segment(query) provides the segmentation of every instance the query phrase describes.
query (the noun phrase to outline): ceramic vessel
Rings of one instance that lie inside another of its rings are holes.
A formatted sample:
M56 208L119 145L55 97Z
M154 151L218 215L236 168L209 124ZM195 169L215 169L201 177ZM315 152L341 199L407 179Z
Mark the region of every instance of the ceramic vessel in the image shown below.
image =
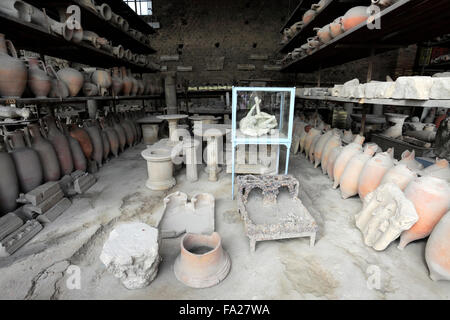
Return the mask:
M94 84L98 86L101 95L105 95L104 92L105 91L110 88L112 84L112 80L111 75L108 71L98 69L93 72L91 76L91 80Z
M337 147L342 145L341 139L341 135L340 131L333 131L333 133L329 140L326 142L322 153L321 162L321 166L323 174L326 174L329 161L332 150Z
M397 185L402 191L406 189L407 185L412 181L417 178L417 174L413 171L405 164L400 162L399 164L391 168L383 177L380 184L389 183L393 183Z
M112 118L112 126L113 128L116 132L119 139L119 142L120 152L123 152L125 149L127 143L126 134L124 129L120 124L118 120Z
M394 139L402 136L402 130L404 122L408 115L400 114L389 113L385 113L387 123L392 123L393 125L383 132L383 134Z
M334 180L334 167L336 160L340 154L342 152L343 148L342 146L338 146L334 148L333 148L330 154L327 166L327 173L329 177L333 182Z
M51 90L51 79L47 73L46 67L42 61L35 58L27 58L29 67L28 72L28 83L29 87L36 98L46 98L49 94ZM42 66L42 69L39 67Z
M181 243L181 252L175 262L174 269L176 278L187 286L195 288L204 288L216 285L224 279L229 273L231 266L231 262L228 253L222 247L220 235L216 232L210 235L192 234L189 233L183 236Z
M425 257L430 274L430 278L435 281L442 280L450 280L450 212L447 212L440 220L433 230L427 242L425 250Z
M302 20L304 24L305 25L309 23L313 20L316 15L316 11L312 9L308 10L307 10L303 16L303 18Z
M418 222L410 229L402 233L400 240L399 248L402 249L409 243L413 241L427 237L432 231L435 226L446 212L450 209L450 187L444 180L433 177L420 177L411 182L404 191L406 198L413 202L414 205L419 218Z
M75 124L72 124L69 132L70 136L78 141L85 157L86 159L91 160L92 160L93 148L92 142L90 138L88 133L82 128Z
M100 130L97 125L95 121L90 120L86 120L88 121L85 121L84 128L88 134L92 143L93 148L92 159L96 161L98 167L102 167L102 163L103 157L104 152L103 141Z
M113 96L119 96L122 92L124 85L124 81L122 78L121 73L118 67L114 67L112 71L112 79L111 77L112 83L112 88Z
M57 74L59 78L60 79L66 84L69 89L69 93L71 97L75 97L80 91L83 86L84 80L82 73L72 68L65 68L58 71Z
M338 36L344 32L345 30L343 29L342 22L342 17L340 17L336 19L329 25L330 30L330 34L332 38L334 38Z
M331 31L330 24L328 24L321 28L314 28L314 32L315 30L319 39L322 43L326 43L330 41L331 41L332 37Z
M438 178L445 180L450 183L450 169L449 162L445 159L437 159L435 164L432 165L420 171L419 174L422 176L430 176Z
M132 96L136 96L139 90L139 85L138 81L134 78L131 72L132 71L128 69L127 72L128 78L131 80L132 84L130 95Z
M374 157L369 160L364 167L359 177L358 184L358 193L361 199L363 199L369 193L373 191L379 186L384 175L394 166L394 162L393 155L394 150L391 147L387 152L379 153Z
M55 98L67 98L70 94L69 89L67 86L58 76L51 65L47 65L46 67L47 71L51 78L51 89L49 95L50 97Z
M19 181L20 189L23 193L27 193L40 185L43 181L43 172L38 153L34 150L26 146L23 133L21 130L17 130L9 134L8 134L6 138L9 143L12 150L11 152L11 156L14 161L17 175Z
M416 172L421 170L423 169L423 165L415 159L415 151L414 149L411 153L409 150L405 150L402 154L401 156L401 160L399 162L400 164L404 164L411 170Z
M146 187L152 190L168 190L176 184L176 180L173 176L173 164L171 154L171 149L162 147L156 144L148 148L141 153L142 157L147 161L148 175L148 179L146 183Z
M314 154L316 147L317 144L320 139L323 135L324 134L319 134L315 136L314 137L312 141L311 145L309 149L309 152L307 156L310 162L313 163L314 163Z
M6 98L20 98L25 90L27 81L27 69L24 62L20 59L19 59L16 51L11 41L9 40L5 40L5 35L0 33L0 95ZM11 53L11 55L8 54L8 48Z
M346 166L342 175L340 179L340 189L342 198L345 199L354 196L358 194L358 183L360 175L367 162L372 158L378 148L377 144L371 143L365 145L364 150L365 151L361 151L352 157Z
M73 162L72 155L69 142L64 134L57 128L56 123L54 118L50 116L46 116L44 120L47 126L47 138L52 144L56 152L60 166L62 176L68 175L73 172L74 167Z
M313 167L317 168L321 163L321 160L325 146L333 135L335 131L333 130L329 130L324 134L322 135L316 144L314 152L314 158L315 166Z
M87 159L84 154L83 150L80 144L76 139L71 136L68 129L66 124L64 123L59 122L61 129L68 141L71 150L72 158L75 170L79 170L85 172L87 169Z
M335 162L333 170L333 175L334 181L333 188L335 189L339 186L340 182L341 175L342 175L348 163L352 157L362 151L362 144L365 139L363 136L355 136L354 142L353 142L344 147Z
M304 145L305 154L308 156L314 137L320 134L321 133L320 130L318 130L314 128L310 128L310 129L305 139L305 147Z
M133 83L132 79L128 76L127 71L125 67L121 67L120 69L123 82L123 94L124 96L128 96L130 95L133 88Z
M61 170L56 152L52 144L46 139L41 135L41 127L37 124L31 124L27 126L32 139L31 147L38 153L42 167L45 182L50 181L55 181L59 180L61 174Z
M103 132L105 132L108 141L108 145L110 148L110 152L116 157L118 156L120 144L119 139L118 133L111 127L107 121L102 120L101 125L102 123Z
M11 156L7 151L7 148L4 142L4 137L0 135L0 172L2 172L2 176L0 180L0 216L15 210L17 206L16 200L19 195L19 183L13 158Z
M345 15L343 16L342 21L343 28L346 32L347 31L358 25L362 23L368 19L369 15L368 7L362 6L356 6L358 7L354 7L347 11Z

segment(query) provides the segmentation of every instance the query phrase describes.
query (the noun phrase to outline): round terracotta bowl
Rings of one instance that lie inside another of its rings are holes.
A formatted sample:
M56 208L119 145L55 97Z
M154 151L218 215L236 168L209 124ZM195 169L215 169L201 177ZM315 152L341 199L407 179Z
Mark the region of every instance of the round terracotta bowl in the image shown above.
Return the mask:
M181 252L175 261L174 270L176 278L187 286L195 288L205 288L213 286L219 283L229 274L231 263L228 253L223 250L221 243L221 237L216 231L210 235L194 234L189 233L184 235L181 241Z

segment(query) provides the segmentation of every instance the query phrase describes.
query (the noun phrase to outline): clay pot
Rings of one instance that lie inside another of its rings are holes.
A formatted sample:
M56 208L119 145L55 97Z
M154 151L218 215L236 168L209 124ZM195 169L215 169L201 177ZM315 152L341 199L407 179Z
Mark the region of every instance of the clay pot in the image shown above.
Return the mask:
M20 98L25 90L27 81L27 69L23 61L19 59L16 51L11 41L5 39L5 35L0 33L0 95L6 98ZM11 57L8 53L8 48L11 53Z
M307 134L305 141L305 147L304 145L305 154L308 156L314 137L320 134L320 131L314 128L311 128Z
M315 10L316 10L317 14L318 13L324 9L326 5L327 5L333 0L321 0L317 3L312 5L311 8Z
M337 147L342 145L341 138L339 131L334 131L332 136L330 138L326 143L323 150L321 160L321 166L323 174L326 174L330 156L333 149Z
M108 140L108 144L110 148L110 151L116 158L118 155L120 145L119 138L118 134L115 129L114 129L107 124L105 125L107 126L103 125L103 131L106 135ZM102 121L102 124L104 124L104 121Z
M311 145L309 149L308 157L311 163L315 162L314 161L314 152L317 144L320 139L323 135L321 134L315 135L312 141Z
M329 25L330 30L329 31L332 38L334 38L340 35L341 34L345 31L343 28L342 21L342 17L340 17L336 19Z
M340 182L341 175L342 175L348 163L352 158L355 155L362 151L362 144L365 138L362 136L356 136L353 142L344 147L336 160L334 164L333 173L334 182L333 187L335 190L339 186Z
M126 138L127 143L128 147L131 147L133 145L134 139L134 132L131 126L130 125L124 118L120 117L120 125L123 127Z
M73 162L75 170L79 170L85 172L87 169L87 160L81 147L80 143L76 139L71 136L69 132L66 124L60 122L60 126L69 143L71 151L72 157Z
M343 149L342 145L337 147L333 148L330 154L327 166L327 173L329 177L333 182L334 180L334 165L336 160L342 151Z
M312 21L315 17L316 15L316 11L312 9L308 10L304 13L302 21L303 21L304 25L306 25Z
M385 8L399 1L400 0L371 0L372 4L379 6L383 8Z
M46 67L42 61L35 58L28 58L29 69L28 70L28 83L29 87L36 98L46 98L50 92L51 88L51 79L47 73ZM42 69L38 66L42 65Z
M0 136L0 171L2 174L0 181L0 216L4 214L8 213L16 209L17 205L16 200L19 195L19 183L13 158L11 156L7 151L6 145L3 141L4 137Z
M100 70L96 69L92 74L91 77L91 81L99 87L99 88L104 89L109 89L112 83L111 74L108 72L104 70Z
M87 97L93 96L97 96L99 94L98 87L98 86L90 82L84 82L82 92L83 90L83 95Z
M394 165L393 152L394 152L393 148L389 148L387 152L379 153L374 157L369 160L364 167L359 177L358 184L358 193L361 199L363 200L367 194L375 190L380 184L383 177Z
M415 159L415 151L414 149L411 153L409 150L405 150L402 154L401 157L400 164L404 164L411 170L416 172L421 170L423 169L423 165Z
M138 82L133 76L131 72L132 71L128 69L127 71L127 75L129 79L130 79L132 83L131 92L130 91L131 96L136 96L139 90L139 86Z
M101 132L103 144L103 158L105 161L107 160L111 150L108 137L105 131L103 129Z
M413 171L405 164L400 162L399 164L391 168L383 177L380 184L393 183L397 185L402 191L406 189L407 185L412 181L417 178L417 174Z
M325 146L329 140L333 135L335 131L331 130L328 131L322 135L315 146L314 155L315 168L316 168L321 164L321 160Z
M319 47L321 44L321 42L320 42L318 37L317 36L315 37L311 37L307 39L307 40L309 47L313 49Z
M120 124L119 122L114 119L112 119L112 126L115 131L117 135L119 140L119 144L120 150L122 153L124 151L127 143L127 139L126 134L124 129Z
M363 153L362 151L352 157L346 166L342 175L340 179L340 189L342 198L345 199L354 196L358 194L358 184L360 175L367 162L372 158L378 148L377 144L371 143L366 145Z
M425 176L430 176L438 178L445 180L450 183L450 167L448 161L445 159L437 159L435 164L432 165L420 171L420 175Z
M369 13L368 7L364 6L356 6L347 11L345 15L342 18L342 23L344 31L347 31L360 24L366 21L368 18L370 14Z
M383 132L383 134L394 139L402 136L402 130L404 122L408 115L391 113L386 113L385 115L387 123L392 123L393 125Z
M58 71L57 74L59 78L60 79L66 84L69 89L70 96L73 97L77 96L83 86L84 80L82 73L72 68L65 68Z
M430 273L430 278L435 281L442 280L450 280L450 212L447 212L440 220L433 230L427 242L425 250L425 257Z
M231 265L230 259L227 253L222 248L220 235L216 232L210 235L192 234L185 234L181 241L181 252L175 261L174 270L176 278L187 286L195 288L204 288L214 286L223 280L229 273Z
M410 183L404 191L406 198L413 202L414 206L419 217L419 219L415 225L410 229L401 233L399 248L402 249L409 243L413 241L427 237L442 217L450 208L450 188L444 180L433 177L422 177L416 179Z
M8 134L6 138L12 148L11 155L14 162L19 183L20 189L23 193L27 193L40 185L44 180L43 172L38 153L25 145L24 135L21 130L17 130L12 133Z
M74 168L72 155L70 146L69 142L64 134L57 128L56 123L54 118L50 116L46 116L44 120L47 126L47 138L52 144L56 152L60 166L62 176L68 175L72 172Z
M124 81L121 76L121 73L118 67L114 67L112 70L112 79L111 77L112 83L112 88L113 96L119 96L120 92L121 93L124 86Z
M50 97L55 98L67 98L70 94L69 89L65 83L61 80L59 78L57 74L54 70L52 66L48 65L46 67L48 73L51 77L51 90L49 94Z
M133 86L133 82L131 78L129 77L125 68L126 67L121 67L121 72L123 83L123 95L125 96L129 96L131 93Z
M46 139L41 135L41 127L37 124L31 124L27 126L32 138L31 147L38 153L42 167L45 182L50 181L58 181L61 175L61 171L57 155L55 150L52 144Z
M330 41L331 41L332 37L330 28L330 24L328 24L321 28L314 28L314 31L317 31L317 35L319 39L322 43L326 43Z
M103 156L104 152L103 141L100 130L95 121L90 120L86 120L85 123L84 129L85 129L89 136L93 146L93 152L92 157L97 163L98 167L101 167L102 165Z
M91 160L92 158L93 150L93 146L90 138L88 134L84 129L79 127L75 124L74 123L71 127L70 132L69 131L70 136L78 141L81 148L86 159Z

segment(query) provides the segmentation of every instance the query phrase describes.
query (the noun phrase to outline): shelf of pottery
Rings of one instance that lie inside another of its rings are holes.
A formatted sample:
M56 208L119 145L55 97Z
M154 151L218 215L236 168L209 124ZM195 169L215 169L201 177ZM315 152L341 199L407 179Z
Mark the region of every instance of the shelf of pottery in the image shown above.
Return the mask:
M0 257L9 256L30 240L47 225L53 222L70 207L72 197L85 192L95 184L96 180L93 174L113 158L119 157L125 150L138 144L142 138L142 132L137 120L145 115L142 109L128 109L128 111L109 113L96 119L82 120L80 116L67 116L67 109L56 117L48 113L38 122L28 124L24 127L10 131L3 127L0 136L0 168L2 175L0 182Z
M100 3L96 6L91 0L75 1L62 1L60 5L55 7L52 1L31 1L5 0L0 3L0 20L2 24L2 31L18 48L34 51L51 56L58 57L72 61L100 67L110 67L116 65L123 65L136 72L152 72L159 71L159 65L154 63L151 54L156 51L149 46L149 35L129 27L129 23L125 19L114 13L106 3ZM136 14L135 19L140 19Z
M450 4L447 0L430 1L410 0L371 0L364 1L364 4L347 9L346 13L334 9L340 1L337 0L325 0L311 6L311 10L306 11L301 20L284 30L283 35L281 53L287 53L281 61L283 66L280 72L310 72L338 65L404 46L429 40L433 38L450 32L448 23ZM341 10L345 9L341 5Z
M448 261L450 250L439 247L444 243L448 243L445 233L450 230L450 169L448 161L450 157L450 118L441 121L436 135L434 152L437 157L436 161L423 157L415 158L415 151L405 150L398 156L393 147L365 141L365 136L355 135L350 131L331 129L330 125L324 123L317 113L301 114L294 120L293 154L303 154L317 168L331 180L330 187L338 188L343 199L358 196L363 203L362 210L355 215L355 225L361 231L364 243L375 250L380 251L384 250L399 237L398 249L402 249L411 242L429 237L425 252L425 256L432 280L450 280L450 271L445 261ZM387 129L382 135L392 134L398 130L397 123L403 122L406 116L386 113L387 120L397 124ZM413 126L420 124L412 121ZM424 133L433 133L426 129Z

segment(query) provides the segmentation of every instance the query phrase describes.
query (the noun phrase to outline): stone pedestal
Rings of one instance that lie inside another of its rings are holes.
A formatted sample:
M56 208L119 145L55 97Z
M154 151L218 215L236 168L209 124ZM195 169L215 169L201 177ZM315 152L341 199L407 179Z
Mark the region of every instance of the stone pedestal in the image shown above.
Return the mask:
M167 142L171 145L175 145L179 142L179 138L177 133L178 125L178 120L189 117L187 115L179 114L171 114L169 115L161 115L157 116L157 118L163 120L167 120L169 123L169 142Z
M164 148L161 146L155 145L144 150L141 154L147 162L148 174L148 179L146 185L149 189L154 190L165 190L169 189L176 184L176 180L173 176L173 164L171 156L171 150L168 148Z
M186 177L188 181L197 181L198 179L197 166L197 149L200 144L199 140L191 139L186 141L183 144L183 151L185 160L186 168Z
M158 137L159 125L157 124L141 124L144 141L144 143L150 145L155 143L158 141Z

